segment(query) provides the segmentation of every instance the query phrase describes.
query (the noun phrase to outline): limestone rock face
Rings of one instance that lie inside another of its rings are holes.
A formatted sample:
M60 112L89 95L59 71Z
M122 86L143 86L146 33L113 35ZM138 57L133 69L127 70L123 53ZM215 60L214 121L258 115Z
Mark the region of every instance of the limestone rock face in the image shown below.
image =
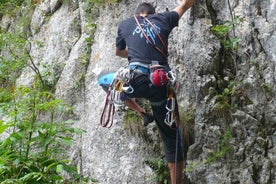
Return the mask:
M178 27L173 30L169 42L169 58L171 67L179 71L180 90L178 94L179 104L183 114L187 112L193 112L193 130L194 140L188 151L186 171L186 176L190 183L200 184L243 183L251 184L255 183L266 184L276 183L276 102L275 98L276 86L276 36L275 32L276 20L276 0L196 0L196 4L188 10L180 21ZM152 125L142 130L146 139L126 128L123 121L124 110L118 109L112 128L102 128L99 123L105 99L105 93L97 84L97 75L104 70L116 70L121 66L127 66L127 61L115 56L115 39L119 22L125 18L132 15L140 0L124 0L118 3L91 8L88 1L82 0L61 1L57 0L46 0L36 6L32 14L30 27L32 44L30 53L41 70L50 70L53 75L49 76L49 80L56 81L56 96L65 100L73 106L77 119L75 126L82 128L86 131L81 137L77 137L75 146L71 150L74 160L83 174L97 179L103 184L126 183L144 184L153 182L149 179L153 174L151 168L144 163L146 159L163 155L156 127ZM235 40L239 40L235 48L228 48L223 38L216 35L212 28L217 25L231 26L227 36L227 43L234 44ZM179 1L173 0L161 0L155 1L158 12L171 10L178 5ZM34 73L27 67L18 79L18 84L28 85L33 82ZM1 20L1 27L7 29L14 23L11 18L3 16Z

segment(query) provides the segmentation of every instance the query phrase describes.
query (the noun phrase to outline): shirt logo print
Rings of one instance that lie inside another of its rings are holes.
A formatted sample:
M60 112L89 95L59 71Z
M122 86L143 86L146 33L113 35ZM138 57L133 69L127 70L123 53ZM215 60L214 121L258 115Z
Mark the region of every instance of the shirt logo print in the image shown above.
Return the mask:
M157 36L154 30L154 28L152 28L152 27L147 21L143 20L142 24L141 22L140 24L143 29L145 33L150 39L153 43L155 46L156 44L156 38ZM140 34L140 38L143 38L144 36L142 31L141 31L139 26L137 25L132 34L134 36L136 34ZM161 32L161 28L154 24L153 24L156 29L158 32L159 33ZM145 39L147 44L149 44L148 40L146 39Z

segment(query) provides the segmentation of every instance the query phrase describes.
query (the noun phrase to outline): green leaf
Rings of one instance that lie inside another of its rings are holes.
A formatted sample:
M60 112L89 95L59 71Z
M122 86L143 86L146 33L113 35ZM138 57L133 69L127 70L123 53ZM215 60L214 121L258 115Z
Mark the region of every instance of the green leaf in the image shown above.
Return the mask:
M62 143L64 143L66 145L71 146L73 143L73 139L69 137L59 137L62 139Z
M0 121L0 134L1 134L6 131L6 129L10 127L11 126L3 124L3 121Z
M37 181L41 180L45 177L44 176L42 173L38 172L32 172L30 173L29 173L20 178L20 182L21 181L25 183L32 183L30 182L34 180Z
M55 161L57 162L54 162L47 166L45 171L47 172L52 168L56 167L59 163L60 162Z
M58 164L56 167L56 172L59 173L64 172L65 171L63 165L62 164Z

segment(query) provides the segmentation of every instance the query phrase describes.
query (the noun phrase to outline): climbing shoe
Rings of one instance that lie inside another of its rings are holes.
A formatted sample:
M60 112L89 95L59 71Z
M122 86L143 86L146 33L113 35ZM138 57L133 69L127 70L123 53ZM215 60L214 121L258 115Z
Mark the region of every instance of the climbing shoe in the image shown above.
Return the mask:
M143 120L144 126L146 126L150 123L154 121L154 116L150 113L142 113L143 115Z

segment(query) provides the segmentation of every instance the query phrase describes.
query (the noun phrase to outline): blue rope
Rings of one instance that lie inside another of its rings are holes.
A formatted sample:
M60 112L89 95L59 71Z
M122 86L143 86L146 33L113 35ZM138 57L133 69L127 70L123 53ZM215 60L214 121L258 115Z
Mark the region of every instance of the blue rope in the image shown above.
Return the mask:
M176 145L175 160L175 173L174 184L176 184L177 178L177 164L178 150L178 129L176 132Z
M184 159L184 152L183 143L181 135L181 130L179 127L178 129L180 142L181 144L180 143L182 156Z
M181 131L179 127L178 126L176 133L176 145L175 160L175 177L174 184L176 184L177 178L177 163L178 159L177 161L178 155L178 146L179 142L178 144L178 139L180 139L180 143L181 149L182 158L184 158L184 153L183 148L181 135Z

